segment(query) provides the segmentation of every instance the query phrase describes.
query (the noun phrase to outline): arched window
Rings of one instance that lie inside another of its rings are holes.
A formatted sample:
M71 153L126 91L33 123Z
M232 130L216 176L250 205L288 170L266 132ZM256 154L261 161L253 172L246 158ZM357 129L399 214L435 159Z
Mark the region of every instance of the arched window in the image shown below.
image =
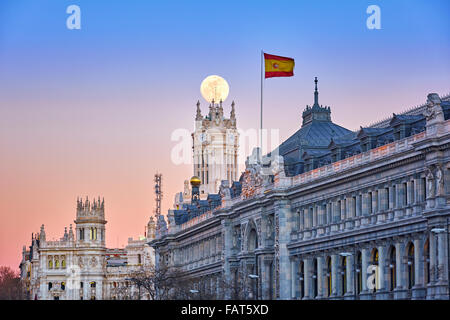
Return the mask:
M48 290L50 291L52 288L52 282L49 282L48 285Z
M62 268L66 268L65 256L62 257L61 266Z
M61 290L64 291L65 289L65 282L62 282L61 285Z
M48 264L48 268L51 269L53 268L53 261L52 257L49 257Z
M251 252L255 250L258 246L258 244L257 233L255 229L252 229L249 234L248 241L248 251Z
M392 291L395 289L396 285L396 274L397 270L396 261L396 251L395 246L391 246L390 250L389 263L389 290Z
M431 279L430 278L430 256L429 243L429 239L427 239L424 246L424 251L425 265L424 263L425 270L424 274L425 278L425 284L429 284Z
M300 295L300 299L301 299L305 296L304 285L305 281L304 280L304 262L302 261L300 262L299 273L299 277Z
M347 268L346 261L346 257L342 257L341 260L341 286L342 290L341 294L343 297L347 291L347 287L346 278L347 280L346 273Z
M408 249L407 253L408 253L407 257L407 261L408 281L408 289L412 289L415 283L414 274L415 270L414 255L414 247L413 243L409 243Z
M327 264L326 262L327 267L326 271L327 283L327 296L330 297L332 293L332 273L331 262L331 258L329 257L327 257Z
M58 269L59 267L59 261L58 257L56 257L55 262L55 268Z
M94 281L90 282L90 286L91 288L95 288L96 287L96 283L97 282Z

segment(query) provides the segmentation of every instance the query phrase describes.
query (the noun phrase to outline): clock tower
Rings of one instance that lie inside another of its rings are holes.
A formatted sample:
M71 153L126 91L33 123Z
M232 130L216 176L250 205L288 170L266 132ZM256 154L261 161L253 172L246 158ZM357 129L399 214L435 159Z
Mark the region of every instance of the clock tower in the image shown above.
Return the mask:
M227 180L231 186L231 181L236 181L238 172L238 158L239 136L236 126L235 109L235 105L234 101L232 102L230 116L229 118L225 118L221 100L218 105L212 100L209 106L209 113L203 118L200 108L200 102L197 102L197 109L195 121L195 130L192 135L193 139L193 174L201 180L199 191L201 196L204 194L213 194L218 193L222 180Z

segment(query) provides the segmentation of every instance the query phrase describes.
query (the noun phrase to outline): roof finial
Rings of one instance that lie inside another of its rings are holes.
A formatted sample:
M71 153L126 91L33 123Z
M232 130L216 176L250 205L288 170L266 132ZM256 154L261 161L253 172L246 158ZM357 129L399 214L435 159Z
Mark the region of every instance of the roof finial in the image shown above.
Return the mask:
M318 90L317 86L318 80L316 76L314 81L315 83L314 101L314 106L319 106L318 99Z

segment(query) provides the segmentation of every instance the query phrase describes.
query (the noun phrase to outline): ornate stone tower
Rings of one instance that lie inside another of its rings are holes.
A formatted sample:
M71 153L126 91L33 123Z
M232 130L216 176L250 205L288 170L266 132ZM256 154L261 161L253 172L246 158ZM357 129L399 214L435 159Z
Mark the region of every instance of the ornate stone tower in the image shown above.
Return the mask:
M232 102L230 116L229 118L225 118L221 100L217 105L213 100L209 106L209 113L203 118L200 108L200 102L197 102L197 109L195 121L195 130L192 135L193 139L193 174L201 180L200 190L200 194L218 193L222 180L226 180L230 183L237 180L238 168L238 160L239 134L236 127L235 105L234 101Z
M99 198L91 203L87 197L85 201L81 199L77 199L77 213L75 222L76 224L76 238L78 244L85 244L91 247L105 247L105 227L106 223L104 211L104 198L101 202Z

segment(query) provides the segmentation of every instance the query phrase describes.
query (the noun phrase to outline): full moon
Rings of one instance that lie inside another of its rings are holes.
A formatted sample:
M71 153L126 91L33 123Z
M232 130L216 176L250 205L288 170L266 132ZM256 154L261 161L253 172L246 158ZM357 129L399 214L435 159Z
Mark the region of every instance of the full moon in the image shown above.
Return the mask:
M225 101L229 93L229 86L226 80L219 76L215 75L211 75L204 79L201 84L200 89L202 95L205 100L209 102L216 101L214 102L219 102L220 100Z

